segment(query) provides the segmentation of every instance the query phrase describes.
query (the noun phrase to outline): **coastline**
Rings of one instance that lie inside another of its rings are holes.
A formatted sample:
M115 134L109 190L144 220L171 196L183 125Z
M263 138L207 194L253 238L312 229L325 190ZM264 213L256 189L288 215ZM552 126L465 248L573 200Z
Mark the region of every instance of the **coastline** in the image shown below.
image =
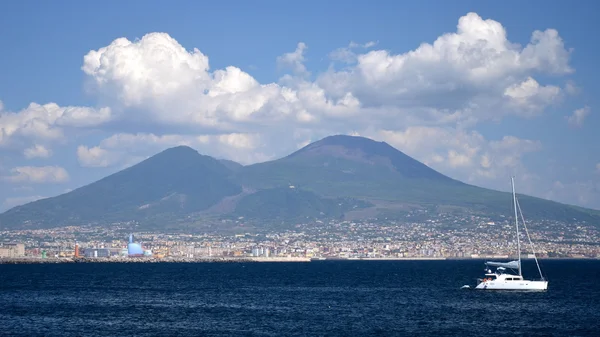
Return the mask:
M151 257L130 257L96 258L49 258L27 257L21 258L0 258L0 264L42 264L71 263L213 263L236 262L311 262L310 258L296 257L207 257L194 258L180 257L155 258Z
M258 263L263 262L304 262L337 261L433 261L472 260L476 261L490 259L486 257L471 258L467 257L396 257L374 258L345 258L341 257L321 258L297 257L201 257L197 258L179 257L156 258L150 257L130 257L96 258L52 258L30 257L22 257L18 258L0 258L0 265L5 264L59 264L82 263L245 263L254 262ZM544 257L537 260L599 260L600 258L596 257Z

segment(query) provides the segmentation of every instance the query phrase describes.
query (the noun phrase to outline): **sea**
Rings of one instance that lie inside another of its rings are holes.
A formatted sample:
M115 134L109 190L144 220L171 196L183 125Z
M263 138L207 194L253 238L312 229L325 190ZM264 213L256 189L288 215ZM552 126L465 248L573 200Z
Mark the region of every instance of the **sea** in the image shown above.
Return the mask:
M480 336L600 336L600 260L540 260L542 270L549 281L549 289L544 292L481 291L460 289L465 283L474 287L477 278L483 275L483 260L445 260L441 261L344 261L213 263L105 263L0 265L0 336ZM534 277L538 274L533 260L524 260L524 275Z

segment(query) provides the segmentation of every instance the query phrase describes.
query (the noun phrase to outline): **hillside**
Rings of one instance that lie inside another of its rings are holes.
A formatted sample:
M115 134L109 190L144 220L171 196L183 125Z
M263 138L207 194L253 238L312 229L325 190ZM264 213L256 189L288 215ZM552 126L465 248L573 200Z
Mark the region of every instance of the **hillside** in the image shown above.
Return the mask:
M383 142L376 142L367 138L347 136L330 136L320 141L310 144L286 157L273 161L248 166L238 173L238 179L243 184L259 188L271 188L290 184L311 190L321 195L335 197L348 197L414 201L427 201L431 196L430 190L436 190L436 194L442 189L453 187L465 188L467 185L443 175Z
M510 215L512 197L509 193L496 191L469 185L446 176L421 163L384 142L377 142L367 138L337 135L328 137L307 146L281 159L247 166L237 174L240 183L259 189L276 187L291 184L327 197L340 197L362 199L377 204L381 201L386 205L382 210L387 215L393 216L398 204L435 209L475 212L483 214ZM600 212L519 194L520 202L529 219L555 219L563 221L579 220L596 221L600 218ZM404 213L406 208L401 206L399 213Z
M235 215L251 218L261 219L299 221L308 219L325 218L338 218L343 217L346 212L373 206L369 202L348 198L334 198L336 199L323 198L312 192L290 187L281 187L261 190L240 200L235 210Z
M172 227L179 224L208 222L218 219L242 217L255 223L305 221L361 215L395 217L412 208L424 208L435 211L511 216L511 197L509 193L495 191L466 184L443 175L383 142L377 142L366 138L349 136L330 136L307 146L281 159L247 166L226 160L217 160L184 146L168 149L138 164L93 183L65 194L16 207L0 215L0 228L45 227L93 223L105 223L134 220L160 227ZM600 212L527 196L520 196L520 202L528 219L552 219L564 221L600 221Z
M188 147L181 146L166 150L138 164L68 193L51 198L44 199L13 208L0 215L0 227L12 227L22 224L36 226L46 226L80 224L91 222L130 221L160 215L170 214L174 217L203 210L218 202L224 198L241 192L241 187L228 179L231 171L212 157L202 155Z

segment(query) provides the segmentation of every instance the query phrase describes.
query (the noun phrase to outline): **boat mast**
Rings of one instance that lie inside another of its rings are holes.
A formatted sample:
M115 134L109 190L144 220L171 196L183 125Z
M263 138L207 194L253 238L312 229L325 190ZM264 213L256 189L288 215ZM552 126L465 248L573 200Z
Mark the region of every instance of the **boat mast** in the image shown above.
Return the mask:
M520 246L519 231L518 220L517 205L515 189L514 182L514 177L515 176L511 177L511 181L513 197L514 211L516 230L518 254L518 268L519 276L522 276L521 267L521 251Z
M545 279L541 271L538 260L536 256L535 249L530 237L526 224L525 220L522 213L519 203L517 199L517 205L519 212L522 223L523 221L523 226L530 244L534 257L540 276L541 280L545 280Z

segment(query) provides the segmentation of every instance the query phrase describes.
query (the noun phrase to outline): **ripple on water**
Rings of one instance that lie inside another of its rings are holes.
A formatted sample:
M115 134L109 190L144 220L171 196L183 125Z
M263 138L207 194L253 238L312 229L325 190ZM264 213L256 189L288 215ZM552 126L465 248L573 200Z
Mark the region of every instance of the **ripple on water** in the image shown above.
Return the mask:
M291 336L420 335L441 335L480 336L492 333L496 336L595 336L600 329L600 315L597 309L600 302L600 285L589 280L600 268L600 261L543 261L545 271L551 281L550 291L527 293L472 291L459 289L462 285L479 276L482 263L475 261L339 261L333 262L254 264L112 264L0 266L0 323L2 335L47 336L111 336L124 334L142 336L173 335L244 336Z

